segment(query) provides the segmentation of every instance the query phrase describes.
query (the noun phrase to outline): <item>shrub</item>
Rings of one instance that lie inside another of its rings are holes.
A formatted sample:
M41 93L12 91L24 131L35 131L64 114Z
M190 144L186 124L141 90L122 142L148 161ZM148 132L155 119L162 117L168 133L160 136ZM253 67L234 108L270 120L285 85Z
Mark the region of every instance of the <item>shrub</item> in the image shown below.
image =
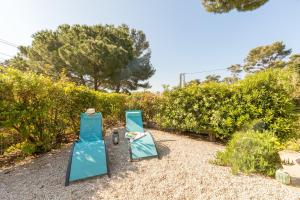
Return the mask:
M258 132L262 132L266 130L266 123L261 119L253 119L255 120L248 122L250 123L245 123L244 127L241 129L245 131L248 130L253 130Z
M59 87L57 84L52 82L49 78L31 73L23 73L19 71L8 68L9 69L2 69L0 76L1 83L0 88L1 92L5 90L5 95L1 95L0 100L2 107L0 112L1 118L1 126L12 128L18 131L21 137L21 141L29 141L37 146L36 150L41 152L49 150L55 145L55 141L58 136L63 133L65 126L65 122L64 109L65 101L63 88Z
M18 133L18 143L26 142L35 145L34 151L39 152L47 151L59 144L66 131L71 130L76 133L79 129L79 121L80 113L91 107L102 113L105 125L113 125L124 121L124 110L129 109L141 109L144 113L143 117L146 122L156 122L161 128L174 129L180 131L188 131L198 133L207 133L222 139L230 139L233 133L252 123L252 129L271 130L282 141L286 141L295 136L294 125L295 118L293 114L294 104L291 97L296 87L292 84L297 83L297 77L291 72L287 70L269 70L248 76L244 80L238 81L233 84L219 83L191 84L184 88L177 88L165 91L162 95L155 94L148 92L138 92L131 95L99 92L61 80L54 81L47 77L30 72L24 72L11 68L0 68L0 128L15 129ZM295 81L289 83L291 78ZM259 119L259 123L254 121Z
M225 83L207 83L199 85L192 85L185 88L176 89L165 93L162 99L162 103L157 118L158 123L164 128L173 128L178 130L195 132L196 133L204 133L202 132L214 133L221 138L225 136L232 131L232 120L228 114L229 110L225 109L225 105L231 100L232 92Z
M0 128L0 155L1 155L11 146L19 142L20 142L20 136L15 130L11 129Z
M65 94L68 101L66 108L67 108L66 112L70 121L70 126L73 131L78 131L79 125L80 113L85 111L88 108L95 108L97 112L101 112L103 116L104 124L107 125L111 125L115 124L124 119L125 103L126 99L126 95L122 94L110 93L104 93L92 90L84 86L77 86L69 83L68 87L65 87Z
M154 122L154 119L156 115L158 112L160 101L160 95L149 92L137 92L127 96L126 101L126 107L127 109L136 110L142 110L143 112L143 120L147 122Z
M197 133L207 133L212 134L221 139L229 139L234 132L241 130L246 126L250 126L255 129L270 130L274 132L278 138L282 141L295 137L294 123L295 117L293 113L294 107L292 94L295 87L287 80L293 76L293 72L286 70L279 70L269 70L250 75L243 80L238 81L233 84L217 83L191 84L184 88L177 88L164 92L159 111L157 115L157 121L160 126L164 128L170 128L181 131L189 131Z
M292 139L288 141L284 144L286 150L299 151L300 151L300 139L296 140L297 139Z
M295 107L292 94L295 87L289 82L289 78L293 77L294 72L287 70L282 70L278 69L276 70L269 70L258 73L247 77L243 80L239 82L239 90L242 95L243 110L248 113L251 120L256 119L260 119L265 125L264 129L273 131L281 141L285 141L295 136L294 123L296 119L293 112Z
M230 166L233 173L241 172L246 173L261 173L270 176L274 176L276 170L280 165L280 158L278 153L280 144L277 138L270 132L262 132L249 131L243 132L235 133L226 148L224 152L218 152L216 157L215 163L221 165Z
M15 153L19 151L25 156L30 155L31 155L37 152L36 147L36 145L26 141L23 141L23 142L15 144L9 147L5 152L5 154Z
M26 146L21 148L27 153L32 153L45 152L58 145L68 129L72 129L74 132L79 130L79 122L80 112L84 112L87 108L92 107L103 114L106 124L117 123L124 115L126 95L120 94L111 94L94 91L82 86L77 86L72 83L66 82L62 80L54 81L47 77L30 72L22 72L18 70L10 68L0 68L0 127L12 128L16 130L21 138L18 142ZM31 148L32 144L36 147Z

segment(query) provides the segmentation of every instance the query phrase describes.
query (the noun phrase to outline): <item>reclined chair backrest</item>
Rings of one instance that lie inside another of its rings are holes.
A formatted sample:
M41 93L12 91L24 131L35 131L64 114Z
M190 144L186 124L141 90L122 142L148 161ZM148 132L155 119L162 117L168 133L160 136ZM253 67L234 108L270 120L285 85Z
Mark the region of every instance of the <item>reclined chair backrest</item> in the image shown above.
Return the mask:
M101 113L95 113L91 115L89 115L85 113L81 113L80 126L80 140L85 141L96 141L103 140L102 133L102 117Z
M129 110L131 111L126 111L126 130L129 132L144 132L143 125L142 116L142 112L139 110Z

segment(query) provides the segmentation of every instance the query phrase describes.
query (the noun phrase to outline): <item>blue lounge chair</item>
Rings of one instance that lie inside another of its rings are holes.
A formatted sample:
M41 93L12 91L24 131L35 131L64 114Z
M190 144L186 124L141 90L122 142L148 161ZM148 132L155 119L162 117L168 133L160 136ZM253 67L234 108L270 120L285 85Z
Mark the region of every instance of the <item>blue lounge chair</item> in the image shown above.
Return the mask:
M106 174L110 176L108 160L108 154L106 146L102 134L102 117L101 113L95 113L91 115L86 114L82 112L80 122L80 134L79 139L73 144L68 165L65 184L67 186L72 181L84 179L95 176L103 175Z
M144 132L146 135L138 139L131 142L129 141L129 146L130 160L137 160L145 158L157 157L158 158L159 157L155 142L150 132L145 132L144 130L143 128L142 113L140 110L129 110L131 111L126 111L126 131L129 132Z

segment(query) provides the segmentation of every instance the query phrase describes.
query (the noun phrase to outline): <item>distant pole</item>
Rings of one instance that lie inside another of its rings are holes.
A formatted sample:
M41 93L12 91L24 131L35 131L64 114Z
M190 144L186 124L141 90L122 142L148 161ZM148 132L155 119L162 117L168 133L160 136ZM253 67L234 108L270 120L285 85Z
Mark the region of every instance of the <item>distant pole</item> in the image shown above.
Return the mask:
M179 86L181 89L182 85L182 73L178 74L180 75L179 80Z
M179 87L182 88L185 86L185 73L180 73L179 82Z
M185 77L186 74L197 74L209 72L219 71L223 70L227 70L227 68L217 68L215 69L203 71L194 72L184 73L180 73L179 87L183 88L186 84Z

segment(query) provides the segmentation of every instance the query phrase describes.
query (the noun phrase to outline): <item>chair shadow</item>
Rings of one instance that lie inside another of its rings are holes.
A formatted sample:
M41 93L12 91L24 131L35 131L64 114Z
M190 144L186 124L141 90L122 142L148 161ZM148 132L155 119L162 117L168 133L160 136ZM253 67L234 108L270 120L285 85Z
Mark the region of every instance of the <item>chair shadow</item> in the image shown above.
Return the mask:
M106 143L108 148L109 160L110 168L112 177L118 177L125 178L128 171L134 171L138 170L134 163L130 162L129 148L127 140L125 137L125 129L119 129L119 142L117 145L113 145L111 132L106 135L105 138Z
M120 137L119 144L114 145L112 141L111 131L109 131L104 138L108 147L109 161L109 165L111 174L111 178L105 175L101 177L97 176L92 178L71 182L69 186L65 187L64 184L71 146L69 145L62 149L58 149L53 152L50 152L37 157L22 165L13 167L4 171L0 172L0 177L8 186L7 188L10 193L19 193L14 187L9 187L10 184L15 184L15 181L20 182L28 183L29 180L32 180L27 189L30 190L35 191L34 195L39 198L45 197L53 195L51 194L52 188L56 188L57 191L63 191L60 195L60 193L55 194L58 199L67 194L71 196L71 198L84 198L86 199L95 196L101 187L105 188L109 188L114 180L125 179L133 173L138 172L139 168L137 162L129 162L130 159L127 139L125 137L125 128L119 128ZM160 155L160 159L170 154L170 150L166 143L176 140L156 140L157 149ZM82 187L86 188L87 192L82 192ZM50 176L45 176L45 174L55 174ZM35 188L40 188L40 190L35 190ZM13 176L15 180L10 179Z
M160 141L156 141L156 145L159 156L159 159L161 159L166 156L170 154L170 148L161 142Z
M94 196L98 189L98 187L108 188L112 179L126 178L130 173L138 171L138 168L136 164L129 161L128 144L123 135L121 134L119 145L114 145L112 141L110 133L104 137L108 149L110 174L111 172L111 179L106 175L97 176L86 179L70 182L70 185L66 187L64 186L67 168L71 148L71 144L64 148L55 150L56 151L40 155L23 164L10 167L0 172L0 179L7 185L8 192L12 193L19 193L14 187L9 187L9 185L13 185L15 181L19 183L23 182L27 183L30 179L31 181L27 189L30 190L35 191L34 195L38 198L44 199L45 196L54 196L50 192L54 187L59 191L63 191L62 195L61 193L54 194L59 200L66 194L70 195L72 199L87 199ZM87 188L88 192L82 192L81 187ZM46 176L43 174L55 174L55 176ZM40 188L40 190L36 190L36 188Z

